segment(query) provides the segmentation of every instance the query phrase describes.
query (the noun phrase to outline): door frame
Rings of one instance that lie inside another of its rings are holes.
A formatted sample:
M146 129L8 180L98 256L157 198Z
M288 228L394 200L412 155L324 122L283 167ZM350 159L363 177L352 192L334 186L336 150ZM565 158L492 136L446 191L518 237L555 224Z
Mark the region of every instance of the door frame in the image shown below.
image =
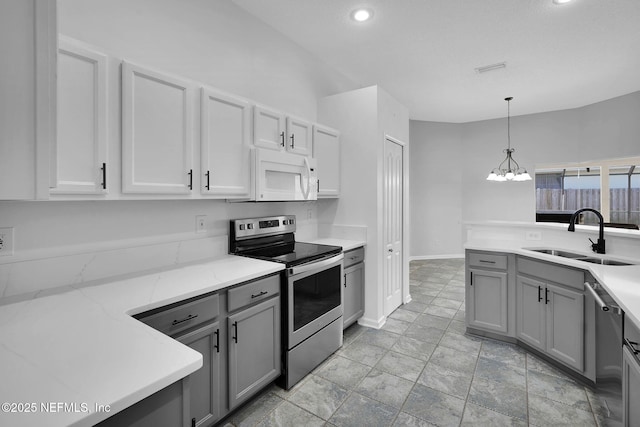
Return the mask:
M409 245L409 235L408 231L409 221L409 169L408 160L409 145L401 140L385 133L383 144L383 154L382 158L385 159L387 152L387 141L399 145L402 150L402 273L401 296L401 305L411 301L409 290L409 265L408 261ZM380 247L384 249L385 245L384 214L384 196L381 201L382 221L380 221L382 244ZM385 305L384 290L382 296L382 312L386 321L386 312ZM382 268L382 273L380 277L384 280L384 262L381 262ZM382 171L384 180L385 167L383 159ZM381 261L383 261L384 254L381 250Z

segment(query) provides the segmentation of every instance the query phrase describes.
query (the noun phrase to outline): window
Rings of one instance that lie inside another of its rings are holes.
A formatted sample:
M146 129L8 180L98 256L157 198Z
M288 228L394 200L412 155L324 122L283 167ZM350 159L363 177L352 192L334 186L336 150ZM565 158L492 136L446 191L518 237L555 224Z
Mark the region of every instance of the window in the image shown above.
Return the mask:
M569 222L572 213L581 208L592 208L600 211L606 222L613 226L626 227L640 226L640 158L635 158L603 160L580 164L555 165L537 168L535 175L536 203L536 222ZM597 216L586 214L580 219L583 224L597 224Z
M609 203L610 209L610 222L614 223L631 224L640 225L640 164L636 165L611 167L609 170L609 177L610 199Z

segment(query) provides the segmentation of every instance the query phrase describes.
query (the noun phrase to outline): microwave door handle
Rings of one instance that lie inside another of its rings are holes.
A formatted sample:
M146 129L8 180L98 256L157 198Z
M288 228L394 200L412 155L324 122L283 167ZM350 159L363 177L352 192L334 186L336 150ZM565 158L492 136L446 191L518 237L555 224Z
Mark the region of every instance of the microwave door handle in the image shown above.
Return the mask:
M309 197L311 186L311 170L307 157L303 157L304 163L306 167L307 171L307 187L305 192L304 190L304 198L306 201ZM303 187L302 177L302 173L300 176L301 182L301 187Z

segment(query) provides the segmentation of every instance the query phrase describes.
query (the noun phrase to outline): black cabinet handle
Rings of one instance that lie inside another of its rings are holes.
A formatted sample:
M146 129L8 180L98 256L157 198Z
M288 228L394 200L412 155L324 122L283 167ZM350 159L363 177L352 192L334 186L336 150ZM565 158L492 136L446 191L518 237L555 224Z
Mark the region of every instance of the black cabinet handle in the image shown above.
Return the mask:
M473 272L470 272L470 286L473 286Z
M541 302L542 300L541 292L542 288L541 286L538 286L538 302Z
M295 142L294 136L295 138L295 134L291 134L290 138L291 140L291 145L290 145L293 150Z
M549 303L548 294L548 288L545 288L545 304L548 304Z
M191 191L193 188L193 169L190 169L189 173L188 171L189 179L189 184L188 186Z
M196 315L189 314L186 318L179 320L175 320L172 322L172 326L178 325L178 324L186 322L194 319L198 317L197 313Z
M318 194L320 192L319 179L317 179L317 190Z
M344 286L346 289L347 285L346 274L344 274Z
M196 427L196 419L195 417L191 419L191 427Z
M252 294L251 297L252 299L260 297L269 293L266 291L262 291L257 294Z
M210 171L208 170L205 175L206 177L206 190L210 190Z
M495 261L483 260L482 259L478 261L481 263L492 264L493 264L497 263Z
M280 133L281 141L281 146L284 147L285 147L285 133L284 131Z
M102 168L101 166L102 174L102 187L105 191L106 189L106 163L102 163Z
M220 339L219 329L218 328L215 332L216 338L216 343L214 347L215 347L217 353L221 352L220 351L219 345Z
M239 342L238 341L237 326L237 321L233 323L234 332L234 336L232 337L235 343Z

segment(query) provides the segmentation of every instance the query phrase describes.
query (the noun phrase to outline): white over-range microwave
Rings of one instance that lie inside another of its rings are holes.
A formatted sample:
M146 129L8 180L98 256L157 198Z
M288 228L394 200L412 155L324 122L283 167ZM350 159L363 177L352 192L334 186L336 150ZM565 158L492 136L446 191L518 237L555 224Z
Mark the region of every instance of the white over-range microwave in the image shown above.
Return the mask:
M254 148L253 158L254 164L255 190L255 201L298 201L317 200L317 163L314 158L285 152L259 148Z

